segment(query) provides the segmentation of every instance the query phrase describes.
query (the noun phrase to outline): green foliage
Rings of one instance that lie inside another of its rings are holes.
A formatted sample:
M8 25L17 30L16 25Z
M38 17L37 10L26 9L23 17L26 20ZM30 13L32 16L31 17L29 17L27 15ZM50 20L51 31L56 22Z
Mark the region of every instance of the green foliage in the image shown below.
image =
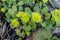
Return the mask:
M20 40L22 40L22 38L17 39Z
M28 25L23 25L23 30L25 31L26 35L28 35L29 37L31 28L29 25L27 26Z
M28 25L30 26L32 30L36 29L36 24L34 22L30 22Z
M20 32L20 31L21 30L17 29L15 30L17 35L23 38L24 38L25 34L24 32ZM19 37L19 39L20 39L20 38Z
M18 9L19 11L23 11L23 7L21 6L19 6Z
M26 25L23 25L23 30L26 31L30 31L31 29L31 27Z
M52 39L53 40L57 40L58 39L55 35Z
M12 17L11 16L8 12L4 15L8 18Z
M19 5L23 5L25 3L23 1L19 1L18 4Z
M40 3L36 3L34 9L34 11L39 12L40 11L39 4Z
M39 34L34 36L34 37L37 37L34 40L50 40L51 34L50 34L50 31L49 31L51 28L54 27L53 25L55 24L56 21L56 26L60 26L60 10L58 9L53 10L51 13L49 12L48 2L49 0L2 0L2 8L1 8L1 12L5 14L2 14L7 23L8 22L10 25L11 28L16 29L15 31L16 31L16 34L19 36L19 39L18 40L22 40L27 35L27 36L30 36L31 33L31 31L35 30L37 28L37 26L39 26L39 25L42 26L42 29L38 31L38 33L35 34ZM22 27L21 29L16 29L16 28L19 28ZM54 38L52 40L54 40ZM40 24L38 25L38 24ZM45 28L43 29L43 28Z
M8 22L11 22L12 18L6 18L7 23Z
M51 15L50 13L45 13L44 16L45 14L45 19L48 20L50 19Z
M44 29L42 29L38 30L35 34L34 32L33 39L34 40L46 40L50 38L51 38L52 34L51 36L51 32Z
M26 7L25 10L25 12L31 13L31 9L28 7Z
M47 6L45 8L44 6L41 10L41 13L45 14L46 12L47 14L49 10Z
M49 30L53 27L51 26L55 23L51 20L47 20L47 21L41 23L42 27L43 27L47 30Z

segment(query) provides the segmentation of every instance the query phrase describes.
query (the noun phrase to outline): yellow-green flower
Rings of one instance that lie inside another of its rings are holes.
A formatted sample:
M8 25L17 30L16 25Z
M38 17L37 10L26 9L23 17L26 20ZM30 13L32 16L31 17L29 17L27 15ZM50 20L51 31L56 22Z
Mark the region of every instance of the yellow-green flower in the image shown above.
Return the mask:
M4 13L5 12L5 8L1 8L1 12Z
M60 22L60 10L56 9L55 10L50 13L52 13L52 17L56 22Z
M17 19L13 19L12 21L11 19L11 28L15 28L19 26L19 21Z
M37 12L33 12L32 15L31 21L32 19L32 21L37 23L41 22L42 19L40 14Z
M27 33L25 34L29 36L30 34L30 32L29 31L24 32Z
M21 33L19 29L17 29L15 30L17 35L19 35Z
M22 16L21 20L22 20L23 23L27 23L28 22L30 17L26 11Z
M2 0L2 2L3 2L7 0Z
M49 1L47 0L43 0L44 3L47 3Z
M22 17L23 12L21 12L19 11L16 16L20 18Z

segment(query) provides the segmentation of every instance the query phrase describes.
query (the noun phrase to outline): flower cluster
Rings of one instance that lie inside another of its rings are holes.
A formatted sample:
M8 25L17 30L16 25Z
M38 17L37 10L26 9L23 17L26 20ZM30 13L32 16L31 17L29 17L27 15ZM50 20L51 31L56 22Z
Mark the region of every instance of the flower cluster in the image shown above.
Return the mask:
M30 15L29 16L28 12L18 12L18 14L16 16L20 18L21 18L22 22L25 23L29 22L30 18L32 22L34 22L38 23L42 21L41 15L37 12L32 12L31 18Z
M32 19L32 21L37 23L41 22L42 19L40 14L37 12L33 12L32 15L31 21Z
M25 13L23 14L21 19L23 23L27 23L28 22L30 17L27 12L23 12Z
M52 14L52 18L55 20L53 21L60 22L60 10L56 9L55 10L51 12Z
M47 3L49 1L47 0L43 0L44 3Z
M2 0L2 2L3 2L7 0Z
M5 12L5 8L1 8L1 12L4 13Z
M23 12L21 12L19 11L16 16L20 18L22 17Z
M13 19L12 21L11 19L11 28L15 28L19 26L19 21L17 19Z

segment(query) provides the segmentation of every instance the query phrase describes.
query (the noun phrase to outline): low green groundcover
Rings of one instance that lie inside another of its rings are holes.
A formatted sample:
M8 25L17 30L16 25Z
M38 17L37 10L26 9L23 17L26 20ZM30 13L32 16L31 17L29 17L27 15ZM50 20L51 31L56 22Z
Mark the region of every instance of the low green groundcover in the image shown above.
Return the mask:
M1 15L0 14L1 19L0 20L1 20L0 25L2 27L0 27L2 35L0 34L1 35L1 39L4 40L2 39L7 40L24 40L29 37L33 34L33 38L31 39L29 40L33 40L32 39L35 40L58 40L56 36L52 37L53 36L51 32L51 29L54 28L59 27L60 25L60 12L59 8L57 9L58 8L53 8L49 2L49 0L1 0L1 9L0 13ZM13 34L11 38L10 35L14 33L15 33L16 36L13 37ZM33 31L37 30L36 32ZM3 21L4 19L4 23ZM17 39L16 37L17 35ZM9 30L6 30L7 29ZM39 32L38 30L39 29Z

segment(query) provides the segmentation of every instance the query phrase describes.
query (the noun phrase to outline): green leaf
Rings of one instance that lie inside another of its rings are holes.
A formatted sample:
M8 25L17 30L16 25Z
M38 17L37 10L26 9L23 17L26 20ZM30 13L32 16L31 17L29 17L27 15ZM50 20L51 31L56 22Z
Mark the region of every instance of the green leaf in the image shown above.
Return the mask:
M26 33L22 32L18 29L15 30L17 35L23 38L24 38L25 34Z
M31 12L32 12L30 8L28 7L26 7L25 10L26 13L27 11L30 17L31 17Z
M25 12L27 12L31 13L31 9L28 7L26 7L25 10Z
M51 40L55 40L59 39L55 36L51 38L53 39Z
M31 29L31 27L26 25L23 25L23 30L26 31L30 31Z
M18 9L19 11L23 11L23 6L19 6Z
M25 3L27 1L25 0L21 0Z
M19 5L23 5L25 3L23 1L19 1L18 4Z
M10 18L6 18L7 23L8 22L11 22L12 19Z
M30 22L29 25L30 26L32 30L36 29L36 24L34 22Z
M42 22L41 25L42 27L46 27L46 22Z
M5 10L8 10L8 6L6 5L4 5Z
M40 8L39 9L39 5L40 4L36 3L34 9L34 11L39 12Z
M5 1L9 4L11 4L13 2L10 0Z
M30 7L33 7L34 5L33 6L32 2L29 3Z
M38 3L41 1L38 0L34 0Z
M22 40L22 38L18 38L18 40Z
M42 6L42 2L40 2L40 9Z
M54 22L51 20L46 20L46 21L41 23L42 27L43 27L47 30L50 30L51 29Z
M43 7L41 11L43 14L47 13L49 11L48 7Z
M4 2L2 2L2 6L5 6L7 4Z
M59 27L60 26L60 22L56 22L56 26Z
M8 18L12 17L11 16L8 12L4 14L6 15L5 16Z
M15 2L17 0L10 0Z
M48 20L50 19L50 14L48 13L43 14L45 15L45 19Z
M11 18L16 18L17 8L14 4L12 7L13 8L8 9L8 13L13 17Z
M50 30L48 30L48 31L44 29L41 29L39 30L35 33L33 35L33 40L45 40L51 38L52 35Z
M48 25L45 27L46 30L50 30L52 26L53 25Z
M53 21L51 20L47 20L46 23L46 27L45 28L46 30L50 30L53 24Z

